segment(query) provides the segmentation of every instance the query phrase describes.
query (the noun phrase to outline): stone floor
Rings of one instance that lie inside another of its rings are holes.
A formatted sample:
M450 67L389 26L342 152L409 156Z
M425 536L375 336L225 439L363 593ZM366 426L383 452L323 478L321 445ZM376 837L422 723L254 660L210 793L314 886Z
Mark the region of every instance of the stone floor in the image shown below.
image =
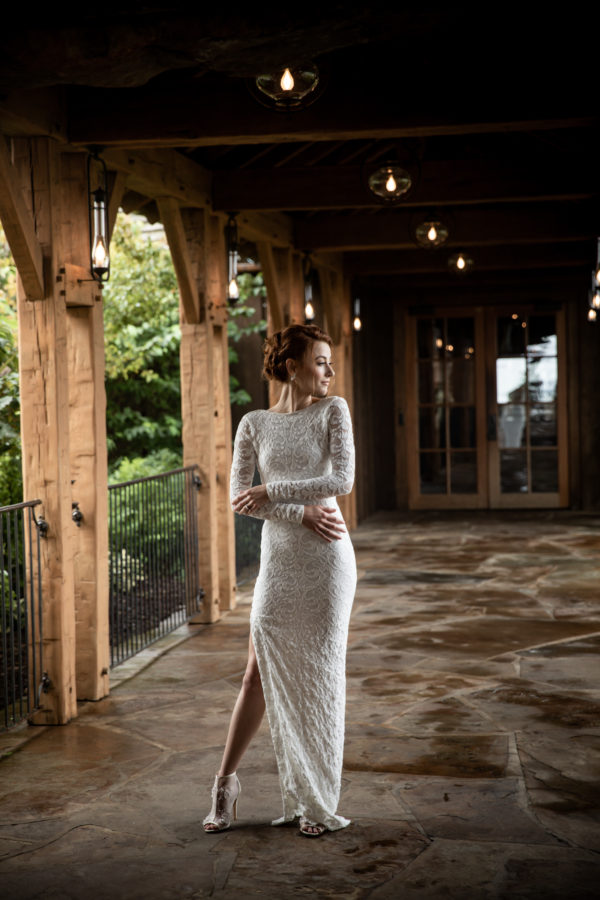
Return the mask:
M65 728L27 729L35 737L0 763L0 898L67 898L92 900L266 897L382 898L597 898L600 894L600 518L569 512L376 515L353 533L360 577L349 643L346 753L340 812L354 819L349 829L310 842L293 827L271 828L268 821L280 813L278 783L268 730L264 725L241 770L240 819L230 831L207 837L200 823L209 806L209 789L244 666L248 631L249 593L244 592L238 610L216 625L194 628L142 671L122 682L104 702L82 706L79 718Z

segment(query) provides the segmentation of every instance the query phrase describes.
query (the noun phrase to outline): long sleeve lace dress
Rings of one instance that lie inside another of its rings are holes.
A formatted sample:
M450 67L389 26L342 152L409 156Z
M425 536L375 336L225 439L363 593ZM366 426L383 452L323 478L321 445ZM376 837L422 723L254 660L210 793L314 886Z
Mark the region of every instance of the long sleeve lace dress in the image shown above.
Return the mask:
M343 755L345 707L345 667L348 624L356 586L356 563L349 534L329 543L301 525L304 506L318 504L339 509L336 497L351 492L354 475L354 451L351 421L346 401L332 396L289 414L260 410L245 414L236 433L231 480L231 498L251 486L256 466L270 500L255 515L266 520L262 529L260 569L255 588L250 622L281 784L284 815L272 824L279 824L301 816L335 830L345 827L350 821L337 814Z

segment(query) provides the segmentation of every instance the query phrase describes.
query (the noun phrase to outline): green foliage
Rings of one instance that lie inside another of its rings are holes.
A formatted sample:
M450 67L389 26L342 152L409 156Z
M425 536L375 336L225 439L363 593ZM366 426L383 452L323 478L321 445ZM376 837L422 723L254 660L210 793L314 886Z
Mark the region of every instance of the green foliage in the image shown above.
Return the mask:
M230 365L238 362L238 354L234 345L243 337L255 333L266 334L266 321L262 319L258 322L248 322L249 318L255 314L255 306L261 305L266 293L262 274L241 273L237 279L240 292L240 299L236 305L230 309L227 326L228 330L228 337L229 361ZM241 386L237 377L230 373L230 400L232 404L243 405L250 403L252 399L249 393Z
M16 292L16 268L3 232L0 227L0 505L22 502L22 490L19 406L19 397Z

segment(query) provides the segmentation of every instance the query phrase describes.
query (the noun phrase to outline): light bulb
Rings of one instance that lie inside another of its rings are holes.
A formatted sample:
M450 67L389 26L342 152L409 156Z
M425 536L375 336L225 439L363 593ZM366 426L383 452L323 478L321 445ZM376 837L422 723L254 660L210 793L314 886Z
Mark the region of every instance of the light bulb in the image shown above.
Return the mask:
M522 328L526 328L527 327L527 323L524 321L520 324L522 324Z
M431 226L427 233L427 237L429 241L434 242L435 242L438 236L438 234L437 230L434 225L431 225Z
M512 319L515 320L519 319L518 318L518 314L514 313L512 315Z
M597 321L597 313L596 309L592 308L591 307L588 311L588 316L587 314L588 321L593 322Z
M454 347L452 344L448 344L445 349L449 352L453 352L454 351Z
M459 270L463 270L465 268L466 264L464 257L460 254L456 261L456 266Z
M108 254L102 237L100 234L96 239L96 241L92 256L94 267L100 269L106 268L108 258Z
M308 319L313 319L315 314L314 309L312 304L309 300L305 306L305 317Z
M293 90L295 82L289 68L286 68L282 76L280 81L280 85L282 90L288 92Z
M353 321L353 327L354 331L360 331L362 327L362 323L360 317L356 316Z
M239 287L235 277L230 280L228 287L228 295L229 299L235 300L239 299Z
M394 193L397 188L397 183L394 177L392 172L390 172L387 179L385 184L386 190L390 193Z
M592 298L592 306L596 309L600 309L600 293L599 291L595 291Z
M600 264L595 271L595 280L598 285L600 285Z
M437 348L441 349L443 346L443 341L441 338L437 338L435 342Z
M468 352L470 355L474 354L475 350L474 347L470 347L468 348Z

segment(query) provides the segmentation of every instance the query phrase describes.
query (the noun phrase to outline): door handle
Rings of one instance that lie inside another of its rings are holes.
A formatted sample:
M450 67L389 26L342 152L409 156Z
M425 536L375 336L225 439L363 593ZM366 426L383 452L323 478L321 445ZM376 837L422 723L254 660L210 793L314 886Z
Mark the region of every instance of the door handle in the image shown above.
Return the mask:
M497 441L497 422L495 414L489 414L487 421L487 441Z

